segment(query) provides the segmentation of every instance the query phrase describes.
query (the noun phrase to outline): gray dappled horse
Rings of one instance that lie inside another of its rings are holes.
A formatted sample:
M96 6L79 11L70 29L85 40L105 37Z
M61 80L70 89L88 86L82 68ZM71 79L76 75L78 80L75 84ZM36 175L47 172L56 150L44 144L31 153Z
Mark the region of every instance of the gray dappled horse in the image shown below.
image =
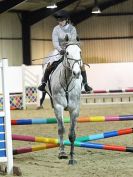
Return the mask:
M55 70L50 79L51 91L50 96L51 94L52 98L54 110L58 125L58 132L60 143L60 149L59 156L57 156L61 159L67 158L67 156L64 150L63 137L64 132L65 134L65 129L63 119L63 114L64 110L65 110L69 111L70 117L70 122L69 139L71 144L70 153L70 157L69 164L73 164L77 162L74 159L74 142L76 137L75 132L76 119L79 115L80 105L81 85L82 82L81 71L82 62L81 57L81 50L78 44L78 42L72 42L67 44L66 49L66 53L65 53L63 61L58 66ZM48 89L48 85L46 89L49 93Z

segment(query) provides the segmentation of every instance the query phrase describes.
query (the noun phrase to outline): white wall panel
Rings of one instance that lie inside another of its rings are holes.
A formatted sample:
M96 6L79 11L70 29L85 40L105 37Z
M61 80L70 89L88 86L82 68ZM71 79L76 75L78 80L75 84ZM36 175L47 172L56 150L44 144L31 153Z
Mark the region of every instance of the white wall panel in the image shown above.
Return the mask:
M133 66L133 62L131 63L116 63L90 64L90 68L86 67L87 74L88 78L88 83L92 86L94 90L98 90L121 89L133 88ZM22 67L12 67L12 66L8 68L8 76L7 76L9 83L9 91L12 93L18 92L22 92L23 91L22 82ZM42 67L37 65L35 66L28 66L28 70L37 75L38 75L39 79L39 81L41 81L42 75ZM1 92L2 85L1 80L2 82L1 75L1 71L0 73L0 94Z

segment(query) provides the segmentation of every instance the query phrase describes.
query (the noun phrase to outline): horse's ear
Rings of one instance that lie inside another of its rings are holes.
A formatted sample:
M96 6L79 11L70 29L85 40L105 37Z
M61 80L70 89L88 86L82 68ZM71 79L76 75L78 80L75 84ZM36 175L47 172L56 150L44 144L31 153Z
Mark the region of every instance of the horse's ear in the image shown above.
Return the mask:
M77 35L76 39L79 43L79 39L80 40L78 36Z
M67 34L65 37L65 41L68 42L69 40L69 38Z

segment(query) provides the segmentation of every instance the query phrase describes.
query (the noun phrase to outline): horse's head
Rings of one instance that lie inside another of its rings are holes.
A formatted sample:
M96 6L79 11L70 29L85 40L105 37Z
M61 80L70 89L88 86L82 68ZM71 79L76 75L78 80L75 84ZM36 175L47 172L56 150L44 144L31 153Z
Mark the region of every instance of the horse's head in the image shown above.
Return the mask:
M79 77L81 73L82 60L81 57L81 50L79 46L79 42L76 40L77 41L72 41L67 43L66 48L65 60L65 64L69 69L72 73L75 78L79 78Z

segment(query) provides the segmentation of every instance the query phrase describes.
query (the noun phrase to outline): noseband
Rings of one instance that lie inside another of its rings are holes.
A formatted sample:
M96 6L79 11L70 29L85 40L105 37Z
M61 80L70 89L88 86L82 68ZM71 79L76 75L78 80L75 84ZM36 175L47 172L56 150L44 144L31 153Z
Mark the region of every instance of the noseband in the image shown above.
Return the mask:
M77 59L79 60L72 58L66 58L68 64L70 59L70 61L74 61L73 65L72 66L72 67L67 66L70 70L74 70L73 69L74 66L77 62L78 64L81 68L81 59ZM70 65L70 64L69 63L69 65Z

